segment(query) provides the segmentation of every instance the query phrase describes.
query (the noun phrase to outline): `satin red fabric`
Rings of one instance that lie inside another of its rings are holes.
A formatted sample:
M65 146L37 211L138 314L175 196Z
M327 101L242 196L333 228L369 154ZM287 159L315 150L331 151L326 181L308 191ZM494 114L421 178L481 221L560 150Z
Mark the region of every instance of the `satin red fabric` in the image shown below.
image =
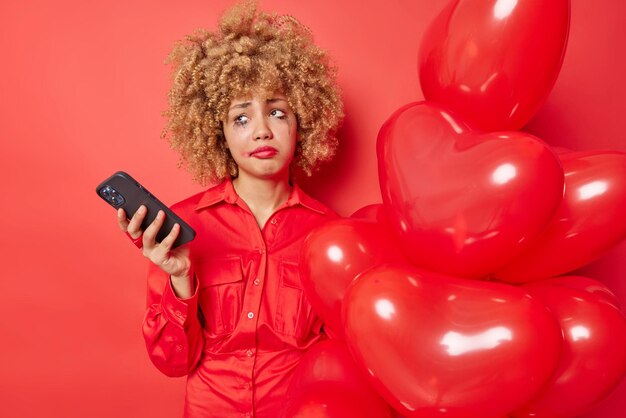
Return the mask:
M288 201L273 213L261 231L246 203L236 194L231 181L227 180L219 185L176 204L172 208L197 231L196 239L189 244L192 267L196 280L196 290L191 298L183 300L176 297L170 285L169 277L154 265L149 268L147 311L143 327L143 332L150 358L161 371L170 376L188 375L184 416L196 418L211 417L246 417L269 418L278 416L293 371L305 349L320 338L321 320L314 314L302 288L299 271L300 252L304 238L315 227L337 215L294 185Z

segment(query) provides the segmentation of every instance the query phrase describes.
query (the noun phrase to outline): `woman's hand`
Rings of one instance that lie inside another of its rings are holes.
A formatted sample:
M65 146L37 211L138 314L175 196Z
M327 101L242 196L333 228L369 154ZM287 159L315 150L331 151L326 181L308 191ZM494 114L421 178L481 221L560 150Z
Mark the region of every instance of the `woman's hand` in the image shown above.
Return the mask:
M191 279L189 273L191 265L188 246L183 246L171 249L180 232L180 225L176 223L170 232L160 243L156 243L156 237L165 219L164 211L159 211L154 221L147 227L142 236L141 225L147 213L147 209L143 204L129 221L123 209L118 210L117 218L120 229L135 239L142 237L143 248L143 255L165 272L171 276L171 282L177 296L181 298L189 298L192 293Z

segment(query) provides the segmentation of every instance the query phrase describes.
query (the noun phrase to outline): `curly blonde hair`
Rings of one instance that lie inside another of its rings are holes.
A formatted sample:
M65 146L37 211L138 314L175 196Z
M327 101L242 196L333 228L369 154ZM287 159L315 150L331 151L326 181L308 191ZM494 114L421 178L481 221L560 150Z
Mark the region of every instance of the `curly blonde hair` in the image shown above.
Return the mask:
M297 118L299 138L293 162L300 170L309 176L322 162L330 160L334 156L338 143L336 132L343 118L343 103L335 80L336 72L324 51L314 45L310 30L293 17L285 15L268 14L258 11L254 1L246 1L228 10L220 19L218 32L213 33L201 29L176 44L165 62L172 65L173 82L168 95L168 108L164 113L169 119L162 135L169 139L172 148L181 154L180 165L185 166L199 183L203 184L237 176L239 169L226 146L222 126L231 102L235 98L258 91L283 93Z

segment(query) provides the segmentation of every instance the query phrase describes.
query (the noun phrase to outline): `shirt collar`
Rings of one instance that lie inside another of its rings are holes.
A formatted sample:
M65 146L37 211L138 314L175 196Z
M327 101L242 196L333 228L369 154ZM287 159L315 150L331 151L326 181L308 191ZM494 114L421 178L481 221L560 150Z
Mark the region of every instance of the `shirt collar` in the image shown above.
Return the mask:
M194 209L196 210L200 210L223 201L232 204L236 203L238 197L235 191L230 178L228 178L217 185L210 188L202 195Z
M209 189L203 194L194 209L199 210L216 204L220 202L225 202L231 204L237 204L237 201L240 199L235 190L231 178L227 178L221 183ZM322 214L326 214L328 210L324 205L309 196L296 184L294 184L285 206L290 207L298 205L305 207L315 212Z
M307 195L297 184L293 184L293 186L289 197L286 203L287 206L292 207L290 206L300 205L320 214L327 214L328 210L325 206L316 200Z

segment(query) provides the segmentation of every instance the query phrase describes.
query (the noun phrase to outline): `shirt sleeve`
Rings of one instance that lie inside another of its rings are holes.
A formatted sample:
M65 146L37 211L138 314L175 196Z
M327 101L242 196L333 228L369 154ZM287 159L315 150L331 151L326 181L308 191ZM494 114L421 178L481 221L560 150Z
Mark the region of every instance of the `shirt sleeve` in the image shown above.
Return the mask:
M143 324L143 334L149 356L154 365L162 372L170 377L184 376L193 370L199 362L204 344L204 338L200 321L198 315L198 283L192 270L191 274L194 279L195 288L193 295L187 299L181 299L176 296L171 286L170 277L156 266L150 263L148 279L147 309Z

